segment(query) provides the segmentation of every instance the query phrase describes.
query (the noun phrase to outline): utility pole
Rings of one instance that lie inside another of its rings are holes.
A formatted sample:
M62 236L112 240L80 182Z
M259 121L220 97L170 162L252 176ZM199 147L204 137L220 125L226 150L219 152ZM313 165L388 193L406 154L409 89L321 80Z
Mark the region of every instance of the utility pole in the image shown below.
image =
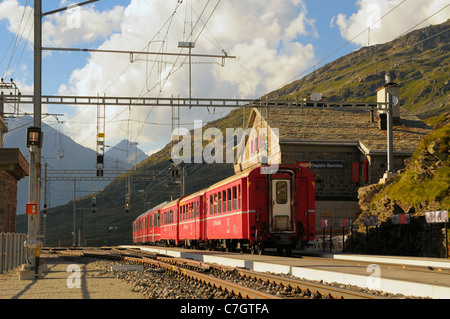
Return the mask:
M73 242L72 244L74 248L76 245L76 179L74 179L73 182L73 227L72 234Z
M33 114L33 127L28 128L27 137L27 144L30 148L29 172L29 204L36 206L36 213L28 215L28 230L27 241L24 242L26 258L26 263L24 268L19 275L20 279L26 279L39 278L39 257L42 242L37 240L39 232L40 216L40 188L41 166L41 158L42 136L41 128L42 106L42 53L43 49L42 44L42 18L47 15L68 10L71 6L66 7L44 13L42 11L42 0L34 0L34 82L33 103L34 107ZM78 4L78 6L84 5L95 2L100 0L89 0Z
M34 277L39 277L39 266L38 262L39 258L39 254L42 243L36 239L39 231L40 209L40 185L39 181L40 177L41 149L41 145L30 145L29 180L29 203L36 204L37 210L37 214L28 214L28 233L27 240L24 244L26 252L26 264L19 278L28 279L33 276L34 269ZM39 135L41 130L41 125L42 69L42 0L35 0L34 3L34 102L33 125ZM27 143L29 138L27 135Z

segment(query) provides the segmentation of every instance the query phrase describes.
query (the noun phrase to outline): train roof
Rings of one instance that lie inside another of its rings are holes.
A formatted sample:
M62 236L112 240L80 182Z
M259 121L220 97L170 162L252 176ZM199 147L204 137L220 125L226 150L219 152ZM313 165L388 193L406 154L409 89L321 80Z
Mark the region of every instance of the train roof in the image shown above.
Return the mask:
M253 170L258 169L260 168L258 167L256 168L251 169L241 172L237 173L223 180L212 185L204 190L204 191L208 191L215 188L222 186L235 180L238 179L245 177L247 177Z
M161 209L165 209L172 206L177 204L180 199L181 198L177 198L177 199L170 202L165 202L163 206L162 205Z
M182 198L182 202L187 201L185 200L189 200L200 195L204 193L206 189L202 189L202 190L196 192L188 195Z
M150 213L154 212L160 209L166 204L169 202L166 202L168 201L164 202L158 205L151 208L143 213L137 217L136 217L135 221Z
M211 189L213 189L226 184L240 178L248 176L253 169L250 169L250 170L238 173L227 178L208 187L194 193L188 195L182 198L183 202L191 199L206 192Z

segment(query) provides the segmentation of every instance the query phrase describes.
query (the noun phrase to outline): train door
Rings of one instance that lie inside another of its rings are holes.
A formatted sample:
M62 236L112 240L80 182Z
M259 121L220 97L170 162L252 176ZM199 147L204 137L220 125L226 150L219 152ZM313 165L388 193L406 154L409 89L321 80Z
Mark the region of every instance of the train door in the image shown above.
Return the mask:
M291 206L291 180L287 179L272 179L272 213L271 230L274 232L293 231L293 226Z

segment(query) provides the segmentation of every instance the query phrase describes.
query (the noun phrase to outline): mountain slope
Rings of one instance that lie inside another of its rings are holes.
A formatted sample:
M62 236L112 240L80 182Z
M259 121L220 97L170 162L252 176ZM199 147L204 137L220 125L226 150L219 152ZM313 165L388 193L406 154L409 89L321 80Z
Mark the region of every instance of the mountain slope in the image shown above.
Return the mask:
M450 82L449 78L450 52L450 20L442 24L431 26L411 32L391 42L363 48L342 57L326 65L305 77L267 95L271 99L292 99L296 100L306 98L309 94L319 92L329 101L375 101L376 97L375 91L385 83L385 73L390 72L391 80L401 84L401 102L405 109L423 118L434 116L450 110Z
M131 224L133 220L147 209L163 202L179 196L180 189L172 185L173 181L170 176L171 142L162 149L137 165L134 169L129 171L131 178L131 188L130 213L126 214L124 208L127 189L127 179L125 174L118 178L96 194L96 201L97 213L92 213L92 200L90 195L80 198L76 202L76 227L82 234L84 244L96 246L107 244L116 244L131 243ZM192 163L180 165L186 170L186 193L192 193L234 174L233 165L225 163L201 164ZM51 246L60 245L72 245L73 213L73 201L66 204L48 210L47 225L48 233L46 244ZM212 127L220 128L225 132L226 127L242 127L244 122L242 118L243 114L247 114L249 110L236 109L223 118L204 125L203 130ZM26 232L26 215L20 215L17 220L17 232ZM167 177L163 179L146 180L145 177L151 172L157 172L158 177Z
M44 134L42 153L42 174L44 175L45 162L50 170L72 170L76 169L83 170L90 170L95 168L96 152L89 148L82 146L66 135L59 131L58 126L50 125L43 122L41 127ZM32 116L23 116L21 117L8 119L8 127L10 131L6 134L5 143L5 148L19 148L25 157L29 159L29 152L25 142L27 127L32 125L33 121ZM73 199L73 181L63 181L61 182L48 182L49 202L48 200L49 207L53 207L64 204ZM105 152L105 168L127 170L134 166L134 154L135 148L129 149L132 157L132 161L128 163L124 161L123 151L119 151L116 149L121 149L125 142L123 140L120 145L113 147L118 151L114 152L109 151ZM28 186L29 182L28 177L18 182L18 215L23 214L28 200ZM79 184L79 189L94 191L93 182L83 182ZM109 182L97 181L96 186L97 190L106 186ZM148 157L142 151L138 149L138 161Z
M114 146L107 147L107 151L105 153L105 157L106 157L118 160L121 162L124 162L134 166L144 160L148 157L145 153L137 147L138 146L133 144L129 141L125 139Z

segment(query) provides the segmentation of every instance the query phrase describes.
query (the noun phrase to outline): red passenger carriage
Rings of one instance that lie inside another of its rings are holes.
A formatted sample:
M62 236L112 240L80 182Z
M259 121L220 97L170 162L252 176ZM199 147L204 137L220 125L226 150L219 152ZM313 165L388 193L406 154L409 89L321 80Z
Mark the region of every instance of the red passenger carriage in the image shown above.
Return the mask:
M291 165L280 165L278 171L273 174L262 174L260 167L237 174L196 193L181 198L161 206L159 209L161 213L160 241L170 245L181 245L187 247L198 247L248 250L261 253L265 247L275 247L279 250L285 249L289 253L295 246L304 246L315 239L315 220L314 177L309 168ZM133 239L135 243L146 243L146 236L141 233L151 234L157 231L148 229L147 231L134 228ZM136 219L135 224L144 219L147 212ZM152 210L148 214L156 214ZM147 223L147 227L152 227Z

